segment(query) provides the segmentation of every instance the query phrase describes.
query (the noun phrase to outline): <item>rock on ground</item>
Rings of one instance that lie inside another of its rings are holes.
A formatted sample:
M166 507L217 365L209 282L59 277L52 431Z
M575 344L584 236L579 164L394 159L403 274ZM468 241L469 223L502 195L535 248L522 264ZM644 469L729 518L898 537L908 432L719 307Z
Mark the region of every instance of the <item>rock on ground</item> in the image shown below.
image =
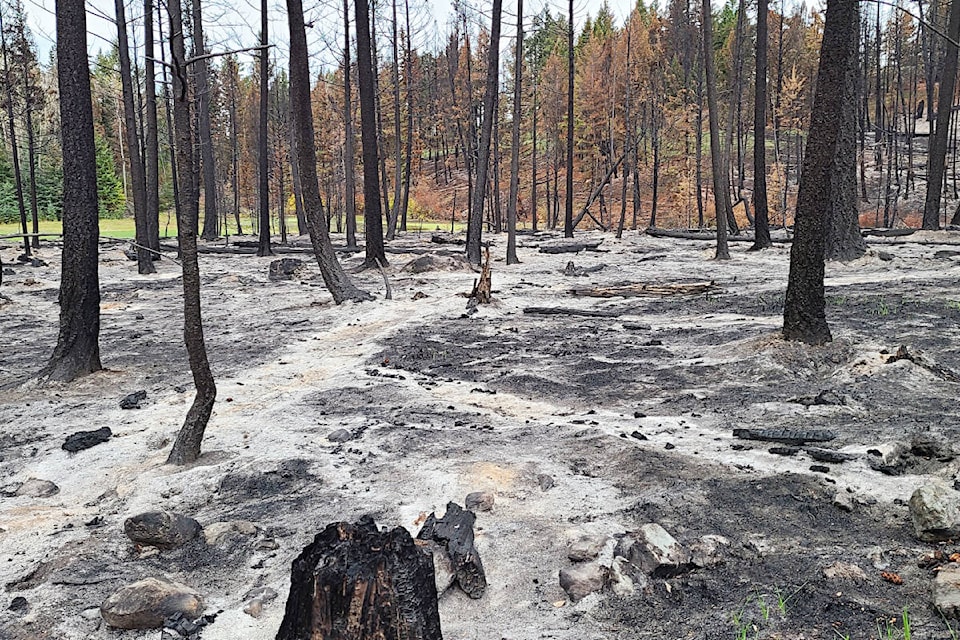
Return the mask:
M915 535L922 541L931 542L943 541L960 536L960 493L940 482L930 482L917 489L910 498L909 505L911 518L914 528Z
M607 582L609 575L609 569L597 563L590 563L562 569L559 574L560 585L574 603L592 593L597 592L603 589Z
M485 512L493 510L495 499L495 495L491 492L472 492L465 497L465 505L466 509L477 512L478 511Z
M578 562L593 560L597 558L607 543L609 537L602 535L584 535L573 541L568 548L567 556L571 561Z
M171 549L181 546L196 537L202 530L201 526L195 519L177 514L164 511L155 511L139 514L127 519L124 524L124 532L135 543L154 546L163 549Z
M642 526L638 531L624 537L619 544L615 554L625 558L645 572L654 577L670 577L682 573L690 568L691 557L688 551L659 524L651 523Z
M148 629L162 627L166 618L179 614L190 620L198 618L203 613L204 603L199 593L185 585L156 578L148 578L123 587L107 598L101 606L101 616L111 626L124 629Z

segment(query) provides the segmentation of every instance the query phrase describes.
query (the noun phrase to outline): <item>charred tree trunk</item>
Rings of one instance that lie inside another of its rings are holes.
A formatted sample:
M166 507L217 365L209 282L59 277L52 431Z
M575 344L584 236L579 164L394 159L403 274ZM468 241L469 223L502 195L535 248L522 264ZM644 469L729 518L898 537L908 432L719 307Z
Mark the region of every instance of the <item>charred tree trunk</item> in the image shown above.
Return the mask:
M497 108L499 65L499 44L501 21L502 0L493 0L491 30L487 71L484 93L480 144L478 149L477 176L468 221L466 250L469 263L478 265L482 262L481 243L484 201L487 188L490 160L490 148L494 121L497 117Z
M520 135L523 58L523 0L517 0L517 30L515 51L513 116L511 136L511 154L509 196L507 204L507 229L508 235L506 259L508 265L519 263L516 251L517 202L519 197L519 169Z
M131 184L134 206L135 233L138 273L143 274L156 273L151 253L148 249L149 240L147 221L145 176L140 141L137 134L136 113L131 76L131 62L129 52L124 4L123 0L115 0L116 19L118 35L118 50L124 118L124 130L130 164Z
M356 0L355 4L358 74L361 114L361 134L364 186L365 260L363 264L364 268L378 268L378 264L386 265L387 261L385 256L383 240L382 217L380 206L380 182L378 172L379 157L378 142L378 129L376 113L376 94L374 84L374 69L372 57L369 8L368 0Z
M566 167L566 193L564 227L564 237L572 238L574 229L573 220L573 168L574 146L574 81L575 71L574 66L575 60L574 39L573 35L574 29L574 0L569 0L567 39L568 54L567 52L568 72L567 96Z
M198 138L203 177L204 207L204 219L201 237L205 240L212 240L216 238L219 219L217 205L218 201L215 163L212 137L210 111L210 89L208 77L208 59L202 58L192 63L197 66L195 70L196 85L194 89L197 104ZM206 54L202 21L201 0L192 0L192 24L194 57L200 57Z
M362 301L372 299L369 295L355 287L337 260L329 235L327 221L324 214L317 173L317 163L310 93L310 79L302 0L287 0L290 41L290 103L296 142L306 220L311 240L324 281L337 305L346 300Z
M414 125L413 98L412 93L413 56L412 51L410 21L409 0L405 0L405 12L406 40L404 69L407 116L407 136L405 144L404 160L403 189L400 201L399 230L403 232L407 232L407 220L412 173ZM421 174L422 172L422 155L421 157Z
M717 99L716 75L713 46L712 12L710 0L703 0L702 7L704 66L708 106L712 169L717 231L717 240L716 259L721 260L730 259L727 243L727 221L732 214L729 198L729 191L727 183L727 173L724 162L724 154L721 146L719 128L719 115Z
M154 10L153 0L144 0L144 33L145 101L144 132L145 200L148 244L153 251L160 250L159 225L159 152L156 83L154 56L153 14ZM151 259L155 259L159 256L154 252Z
M2 17L0 15L0 46L3 59L6 96L6 109L8 129L8 136L11 147L11 156L13 168L15 192L23 236L23 242L24 252L27 257L32 255L29 237L28 224L24 198L14 116L13 93L9 63L9 55Z
M25 114L25 124L27 132L28 176L28 182L31 214L32 230L33 234L32 243L33 248L39 248L39 219L36 172L36 144L33 119L33 106L30 96L33 89L29 79L29 71L25 65L24 70L24 92L26 97Z
M860 232L857 187L857 81L859 73L859 13L856 8L858 27L854 34L853 52L845 62L842 91L842 109L837 142L836 157L832 168L830 189L832 204L827 215L824 253L825 259L848 261L861 257L866 251L866 244ZM892 175L888 172L888 185ZM887 153L892 157L892 150Z
M342 522L328 525L294 561L291 570L291 586L277 640L302 640L308 638L323 638L327 640L442 640L432 556L415 542L403 527L381 533L372 519L366 518L353 525Z
M184 301L184 337L196 391L196 395L167 460L169 464L183 465L196 461L200 455L202 439L215 402L217 390L209 364L204 339L201 311L199 270L197 256L197 230L199 219L199 205L193 176L195 171L193 152L194 144L187 77L186 58L180 0L167 0L170 29L170 42L173 71L174 120L179 187L181 201L178 234L182 262Z
M344 20L345 33L344 38L344 91L343 106L344 128L344 171L345 193L346 230L346 247L357 247L356 233L355 159L353 117L349 19L349 0L343 0Z
M944 42L944 66L939 89L938 109L936 119L936 126L930 137L927 184L922 229L936 230L940 228L940 211L941 197L944 181L948 131L953 110L958 62L958 50L957 41L960 36L960 2L950 2L949 19L947 31L950 41ZM951 222L955 224L960 222L957 215Z
M753 198L755 213L755 239L751 250L762 250L771 246L769 226L766 181L766 111L767 89L768 0L758 0L758 21L757 25L754 121L754 181Z
M98 344L99 330L100 296L98 278L98 206L96 164L91 91L87 52L85 4L83 0L58 0L56 4L57 71L58 79L64 180L62 275L59 294L60 312L58 341L50 360L40 375L52 381L68 381L101 369Z
M268 7L267 0L261 0L261 46L259 66L259 86L260 90L259 103L258 144L258 186L259 240L258 257L273 255L270 242L269 182L267 148L268 150L268 121L269 75L268 24L267 13Z
M825 230L830 209L834 202L835 174L834 169L845 117L843 113L844 87L847 81L849 59L856 54L859 24L856 0L828 0L825 25L809 135L802 170L795 221L795 236L791 251L791 264L784 309L784 338L816 345L829 342L832 338L825 316L824 281L824 264Z

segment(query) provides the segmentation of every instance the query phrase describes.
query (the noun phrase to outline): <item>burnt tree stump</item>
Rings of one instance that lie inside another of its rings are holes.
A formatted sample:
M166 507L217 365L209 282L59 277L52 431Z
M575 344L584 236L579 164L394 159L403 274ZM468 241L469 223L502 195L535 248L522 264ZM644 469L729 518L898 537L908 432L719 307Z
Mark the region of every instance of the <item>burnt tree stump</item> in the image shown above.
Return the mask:
M277 640L442 640L432 557L415 544L409 533L401 527L381 533L371 518L364 518L356 524L337 523L329 524L293 562L291 572L291 587Z
M473 599L481 598L487 585L484 569L479 555L474 546L474 534L473 527L476 517L472 511L465 510L455 503L449 502L444 517L438 519L433 512L428 517L416 538L423 540L430 540L444 546L452 562L456 581L464 592Z

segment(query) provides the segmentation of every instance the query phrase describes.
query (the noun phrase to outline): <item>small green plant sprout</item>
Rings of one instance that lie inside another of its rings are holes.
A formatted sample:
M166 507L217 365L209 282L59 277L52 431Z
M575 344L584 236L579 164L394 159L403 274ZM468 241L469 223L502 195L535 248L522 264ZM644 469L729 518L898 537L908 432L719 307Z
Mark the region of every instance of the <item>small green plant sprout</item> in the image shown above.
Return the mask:
M960 310L960 300L951 300L946 302L946 307L949 309L956 310Z
M881 317L890 315L891 311L890 307L882 296L878 298L874 312L874 314Z

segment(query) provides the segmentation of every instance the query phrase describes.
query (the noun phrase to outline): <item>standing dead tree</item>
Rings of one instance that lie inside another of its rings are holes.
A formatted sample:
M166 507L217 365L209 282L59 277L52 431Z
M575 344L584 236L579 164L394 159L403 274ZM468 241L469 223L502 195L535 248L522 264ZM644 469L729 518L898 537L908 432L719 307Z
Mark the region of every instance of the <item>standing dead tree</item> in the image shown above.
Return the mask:
M90 78L87 53L85 0L58 0L56 4L57 69L59 92L64 181L62 276L59 296L60 314L58 343L41 376L53 381L69 381L102 368L99 355L99 323L98 238L99 232L96 163Z
M193 462L199 457L204 433L214 406L217 390L209 364L204 340L200 300L200 281L197 254L197 233L199 221L199 207L196 184L193 178L195 169L193 156L194 140L187 79L188 72L183 30L181 0L167 0L170 30L170 44L173 73L173 113L180 205L178 236L182 263L184 299L184 335L188 356L196 390L196 395L167 460L168 463L181 465Z

